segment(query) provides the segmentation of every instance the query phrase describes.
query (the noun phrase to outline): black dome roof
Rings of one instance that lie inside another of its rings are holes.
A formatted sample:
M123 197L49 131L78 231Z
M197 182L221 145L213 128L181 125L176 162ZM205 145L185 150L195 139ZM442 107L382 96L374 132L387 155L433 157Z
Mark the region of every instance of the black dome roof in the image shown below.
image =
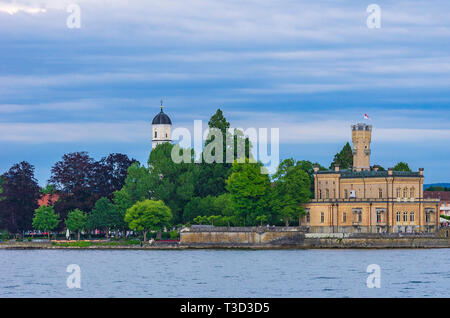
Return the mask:
M166 125L167 124L172 125L171 119L170 119L168 115L164 113L162 109L161 108L161 112L155 116L152 122L152 125L162 124Z

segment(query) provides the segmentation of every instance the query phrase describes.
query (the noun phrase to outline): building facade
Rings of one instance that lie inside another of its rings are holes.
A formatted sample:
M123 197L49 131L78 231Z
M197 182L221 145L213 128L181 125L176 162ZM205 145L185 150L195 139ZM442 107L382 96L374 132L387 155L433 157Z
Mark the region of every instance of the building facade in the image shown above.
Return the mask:
M302 218L301 223L309 228L310 232L323 233L351 233L424 232L435 232L439 226L439 199L424 197L423 189L424 169L414 172L395 171L391 168L386 171L380 171L375 167L370 167L370 159L371 151L370 146L372 130L372 126L364 124L352 125L353 157L353 168L344 170L336 166L331 170L321 171L315 166L314 173L314 199L305 205L306 215Z
M440 215L443 215L450 216L450 191L425 191L424 194L424 198L429 199L439 199L440 201Z
M154 149L157 145L168 142L171 142L171 128L172 124L171 120L168 115L163 112L163 106L161 101L161 111L154 118L152 122L152 149Z

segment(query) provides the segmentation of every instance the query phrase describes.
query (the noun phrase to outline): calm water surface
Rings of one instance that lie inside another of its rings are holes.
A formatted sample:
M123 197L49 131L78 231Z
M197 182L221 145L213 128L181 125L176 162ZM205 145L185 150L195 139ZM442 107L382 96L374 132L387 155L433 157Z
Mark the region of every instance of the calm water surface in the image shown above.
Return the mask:
M0 250L0 297L450 297L450 249L405 250L282 250L264 251L220 250L144 251L105 250ZM381 289L366 288L366 269L369 264L378 264L381 268ZM78 264L81 269L81 289L69 289L66 285L67 274L66 269L69 264Z

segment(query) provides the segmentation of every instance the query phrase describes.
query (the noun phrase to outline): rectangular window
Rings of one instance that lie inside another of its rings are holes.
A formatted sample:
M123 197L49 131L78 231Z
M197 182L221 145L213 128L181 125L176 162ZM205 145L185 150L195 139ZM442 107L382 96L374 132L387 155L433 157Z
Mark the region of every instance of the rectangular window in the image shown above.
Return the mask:
M380 187L379 192L379 198L383 198L383 191Z
M415 190L416 189L412 188L410 190L410 198L414 198L415 196Z
M403 214L403 222L407 222L408 220L408 214L409 213L405 212Z
M415 217L415 213L413 212L411 212L410 215L410 222L414 222Z
M346 188L344 191L344 196L346 200L348 197L348 191Z
M376 212L377 222L377 223L381 223L381 213L382 212L378 211Z
M330 193L329 194L329 189L326 189L326 199L329 199Z
M399 188L398 187L396 193L397 191L397 198L399 198L400 197L401 189Z
M155 138L157 138L157 131L155 131Z
M396 215L396 219L397 223L400 223L401 219L400 212L397 212Z
M324 212L321 212L321 223L324 223Z
M310 213L311 212L307 211L306 216L306 222L309 223L310 221Z
M343 223L346 223L347 220L347 216L345 211L343 214Z
M362 222L362 213L360 210L358 213L358 222Z
M425 222L428 223L430 222L430 212L428 209L425 214Z

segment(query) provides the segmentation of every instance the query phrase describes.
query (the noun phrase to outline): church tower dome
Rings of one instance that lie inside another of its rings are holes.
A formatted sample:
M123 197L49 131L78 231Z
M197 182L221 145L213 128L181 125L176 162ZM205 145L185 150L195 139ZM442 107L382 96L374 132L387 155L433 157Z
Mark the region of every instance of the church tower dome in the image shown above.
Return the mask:
M171 120L169 116L163 112L163 104L161 100L161 111L154 118L152 122L152 149L154 149L157 145L168 142L171 142L171 128L172 124Z

